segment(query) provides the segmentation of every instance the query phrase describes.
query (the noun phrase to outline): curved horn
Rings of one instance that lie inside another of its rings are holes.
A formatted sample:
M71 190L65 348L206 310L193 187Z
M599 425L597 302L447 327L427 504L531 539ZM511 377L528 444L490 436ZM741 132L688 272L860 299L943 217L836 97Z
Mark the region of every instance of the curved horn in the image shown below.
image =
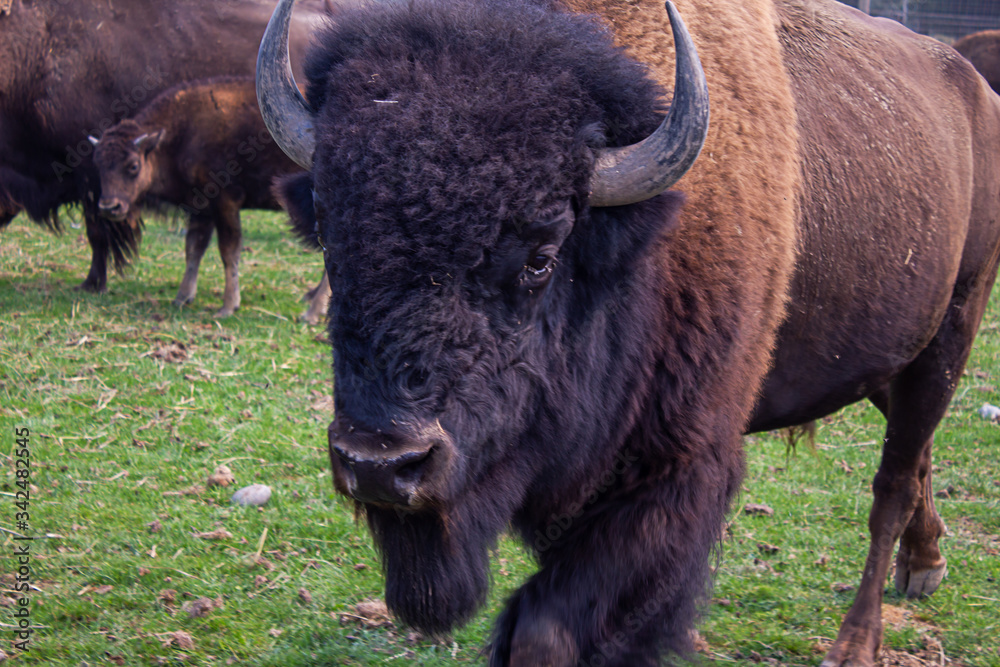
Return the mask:
M265 31L258 54L256 74L256 89L259 107L266 126L278 145L288 157L306 170L311 170L315 141L311 110L295 83L291 68L288 47L288 32L294 0L279 0Z
M694 45L687 30L671 2L667 0L666 7L676 47L676 67L674 96L668 114L658 129L641 142L625 147L602 149L598 153L590 183L590 205L596 207L625 205L651 198L673 185L686 173L700 153L707 133L709 117L708 91L704 74Z

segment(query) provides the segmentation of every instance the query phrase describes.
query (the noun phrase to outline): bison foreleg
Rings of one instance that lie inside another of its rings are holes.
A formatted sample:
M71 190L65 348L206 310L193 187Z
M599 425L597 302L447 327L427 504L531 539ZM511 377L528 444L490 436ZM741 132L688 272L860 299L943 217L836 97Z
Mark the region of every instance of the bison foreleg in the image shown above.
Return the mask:
M181 307L192 302L197 294L197 286L199 267L212 235L214 224L211 220L201 216L192 215L188 225L185 241L185 252L186 264L183 278L173 305L177 307Z
M101 293L107 291L107 267L110 250L110 242L107 234L106 225L96 218L96 213L84 211L86 235L91 248L92 258L88 274L85 279L76 289L88 292Z
M728 480L734 472L691 468L649 481L647 486L597 500L583 512L553 516L552 523L532 533L550 536L535 545L543 568L512 597L497 624L491 659L491 667L567 666L639 667L657 665L662 654L669 651L681 653L689 651L697 601L705 594L710 553L718 536L728 498Z

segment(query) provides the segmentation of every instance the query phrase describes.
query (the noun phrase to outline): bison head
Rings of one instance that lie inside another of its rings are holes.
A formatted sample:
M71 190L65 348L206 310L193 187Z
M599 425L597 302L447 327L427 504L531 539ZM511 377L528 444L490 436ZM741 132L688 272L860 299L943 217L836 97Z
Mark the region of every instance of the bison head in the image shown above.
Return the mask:
M312 173L284 182L284 199L300 230L323 245L332 289L329 327L334 360L336 418L327 431L335 486L361 505L383 556L389 605L405 620L428 631L442 631L468 618L488 589L488 550L511 521L527 538L562 499L584 498L621 449L644 399L657 319L661 252L680 208L681 196L662 192L683 175L700 151L708 118L704 78L686 31L669 7L679 52L674 102L664 120L661 91L637 64L612 45L606 29L589 20L528 2L475 4L430 2L380 3L344 12L321 32L307 63L307 101L301 97L288 69L285 37L292 1L280 2L258 59L258 95L265 120L281 146Z
M88 137L95 147L93 158L100 176L102 194L98 204L101 214L113 221L124 220L137 203L145 196L153 182L155 171L152 156L163 136L163 130L148 130L131 120L124 120L104 133L101 139Z

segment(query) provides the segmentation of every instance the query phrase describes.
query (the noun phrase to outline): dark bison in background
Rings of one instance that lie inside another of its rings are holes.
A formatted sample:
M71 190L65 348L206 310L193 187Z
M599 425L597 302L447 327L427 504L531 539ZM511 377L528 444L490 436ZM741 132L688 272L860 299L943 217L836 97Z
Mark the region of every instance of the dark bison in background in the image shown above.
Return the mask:
M186 239L186 269L174 304L179 306L192 302L196 294L199 265L215 230L225 273L223 305L216 315L220 317L230 316L240 306L239 265L242 243L240 208L281 209L271 190L274 178L300 170L275 144L264 125L257 102L253 77L202 80L181 84L158 95L132 119L126 119L107 130L101 138L89 137L95 147L93 159L99 173L101 196L97 205L102 215L114 221L125 221L142 203L166 203L182 207L189 217Z
M971 62L974 66L984 77L994 91L1000 93L1000 30L985 30L968 35L956 41L952 46L964 57Z
M252 75L258 43L275 2L263 0L178 0L167 2L144 0L112 3L101 0L14 0L8 15L0 15L0 227L23 210L34 220L59 230L58 208L64 204L81 203L92 254L90 272L80 287L94 292L106 289L108 256L120 269L137 250L141 231L137 214L115 223L99 217L96 205L100 194L87 134L99 134L124 117L131 116L160 90L182 81L216 75ZM292 50L298 60L307 40L311 25L326 11L316 0L292 25Z
M801 424L868 397L889 422L870 517L871 543L857 596L823 665L871 666L881 645L881 594L897 541L895 586L912 597L934 592L947 570L937 542L945 529L931 499L932 437L956 387L995 279L1000 248L1000 102L968 63L948 47L830 0L677 0L707 78L712 120L708 123L697 58L672 14L679 55L670 114L664 117L675 56L661 0L622 3L597 0L415 0L348 11L320 33L306 63L306 102L285 69L281 31L293 3L281 0L258 61L258 95L273 135L311 173L285 188L301 230L319 229L332 289L329 332L333 347L336 418L327 431L335 484L362 508L384 560L387 603L403 620L429 631L443 631L469 618L487 595L489 554L502 530L511 525L538 558L540 569L511 597L494 630L491 665L654 665L666 651L685 651L722 521L744 473L742 433Z

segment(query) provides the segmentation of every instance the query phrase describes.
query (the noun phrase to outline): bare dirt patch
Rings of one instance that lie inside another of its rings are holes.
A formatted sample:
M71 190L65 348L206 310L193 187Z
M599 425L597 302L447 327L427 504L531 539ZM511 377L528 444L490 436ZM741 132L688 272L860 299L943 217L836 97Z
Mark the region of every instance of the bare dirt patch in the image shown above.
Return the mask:
M900 631L913 627L922 638L923 648L915 652L901 651L883 647L876 663L879 667L964 667L965 663L952 659L946 655L939 636L940 632L937 627L916 617L914 612L903 607L883 603L882 618L884 627ZM818 651L824 653L831 647L832 639L818 639L817 644Z

